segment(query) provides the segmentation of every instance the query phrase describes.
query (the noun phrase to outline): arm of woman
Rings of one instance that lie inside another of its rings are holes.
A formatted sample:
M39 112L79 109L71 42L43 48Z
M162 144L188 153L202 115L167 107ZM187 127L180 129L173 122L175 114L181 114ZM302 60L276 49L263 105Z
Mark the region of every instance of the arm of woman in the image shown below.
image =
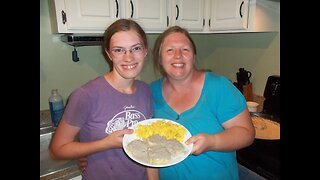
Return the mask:
M223 122L223 126L225 130L219 133L215 134L209 134L201 133L194 136L189 139L186 143L194 143L192 153L197 155L210 150L219 151L234 151L248 146L252 144L254 140L255 135L255 131L254 127L252 123L250 114L246 107L242 112L237 115L224 123Z
M55 132L50 145L50 149L52 157L56 159L74 159L86 156L93 153L112 148L122 148L122 139L124 134L129 134L134 131L131 129L127 129L116 131L110 134L104 138L99 140L88 142L79 142L76 138L80 130L80 128L76 126L73 126L67 123L62 119L59 124Z
M148 180L159 180L158 168L155 168L147 167L147 174Z

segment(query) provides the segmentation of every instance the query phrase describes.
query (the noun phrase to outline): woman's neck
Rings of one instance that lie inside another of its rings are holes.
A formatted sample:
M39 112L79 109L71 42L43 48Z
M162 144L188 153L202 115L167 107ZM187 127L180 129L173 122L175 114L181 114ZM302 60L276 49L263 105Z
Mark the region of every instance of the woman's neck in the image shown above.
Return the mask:
M105 80L115 89L122 93L129 94L133 94L135 92L136 88L134 81L134 79L125 79L118 75L112 71L107 73L104 76Z
M192 85L193 84L198 82L199 78L201 78L202 74L202 72L196 69L194 69L190 74L189 76L184 79L177 80L177 79L170 78L166 77L164 81L165 86L167 86L174 91L178 92L185 91L187 90L185 89L190 89Z

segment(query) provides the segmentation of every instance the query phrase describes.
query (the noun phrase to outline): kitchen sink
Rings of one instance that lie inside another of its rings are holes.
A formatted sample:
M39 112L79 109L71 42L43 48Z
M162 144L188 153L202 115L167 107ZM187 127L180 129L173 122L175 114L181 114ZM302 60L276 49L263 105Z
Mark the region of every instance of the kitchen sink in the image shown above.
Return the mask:
M49 149L48 149L52 138L54 134L54 128L52 127L46 127L44 128L40 128L40 178L41 180L50 179L68 179L80 175L80 173L78 169L77 160L56 160L52 159L49 153Z

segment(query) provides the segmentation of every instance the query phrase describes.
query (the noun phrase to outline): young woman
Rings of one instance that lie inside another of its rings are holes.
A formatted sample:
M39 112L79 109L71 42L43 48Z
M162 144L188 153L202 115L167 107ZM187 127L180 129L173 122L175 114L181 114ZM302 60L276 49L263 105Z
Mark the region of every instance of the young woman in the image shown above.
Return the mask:
M107 28L104 34L104 39L103 48L112 65L112 70L90 81L73 91L70 96L61 120L56 130L50 147L53 157L59 159L78 159L82 157L87 157L86 168L82 175L83 179L94 180L100 180L104 179L113 180L120 180L133 179L143 180L147 179L146 171L146 167L134 162L126 156L122 148L122 140L124 134L132 133L132 130L126 129L139 122L152 117L152 107L151 92L148 85L141 81L135 79L141 71L143 67L148 48L146 35L142 28L133 20L125 19L121 19L116 21Z

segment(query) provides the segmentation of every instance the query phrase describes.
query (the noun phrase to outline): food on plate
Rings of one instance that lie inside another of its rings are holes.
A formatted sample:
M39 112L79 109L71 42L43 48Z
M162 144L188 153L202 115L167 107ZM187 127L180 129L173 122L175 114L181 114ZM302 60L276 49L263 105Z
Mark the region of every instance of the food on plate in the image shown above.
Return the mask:
M133 160L143 165L151 167L165 167L173 165L178 163L182 161L189 156L193 148L193 144L185 144L185 140L186 141L192 136L190 132L182 125L176 122L167 119L159 118L146 119L148 120L141 121L131 127L135 132L131 134L125 134L123 138L123 148L126 154Z
M156 134L141 140L137 139L130 142L127 146L128 151L129 151L134 158L145 163L152 164L165 164L177 156L183 153L185 149L185 147L182 143L175 139L168 139L165 137Z
M280 139L280 125L279 123L262 117L254 116L253 115L252 120L253 124L255 128L255 132L256 132L255 138L259 139L263 139L274 140Z
M159 145L154 145L149 147L149 150L147 154L148 159L148 163L155 164L164 164L168 163L171 159L171 155L167 148L163 146Z
M183 126L177 124L171 123L173 122L163 120L159 120L150 124L144 125L138 124L136 128L135 133L137 136L137 137L145 139L153 135L157 134L166 138L167 139L175 139L181 142L184 140L184 137L186 130Z
M173 156L177 156L182 153L185 149L185 147L178 141L174 139L169 139L171 140L167 140L166 143L165 145L164 143L164 145L170 153Z
M145 141L139 140L135 140L131 142L127 145L128 150L131 152L132 156L133 156L138 160L144 162L148 162L148 157L144 154L148 154L147 153L149 146L147 142Z

